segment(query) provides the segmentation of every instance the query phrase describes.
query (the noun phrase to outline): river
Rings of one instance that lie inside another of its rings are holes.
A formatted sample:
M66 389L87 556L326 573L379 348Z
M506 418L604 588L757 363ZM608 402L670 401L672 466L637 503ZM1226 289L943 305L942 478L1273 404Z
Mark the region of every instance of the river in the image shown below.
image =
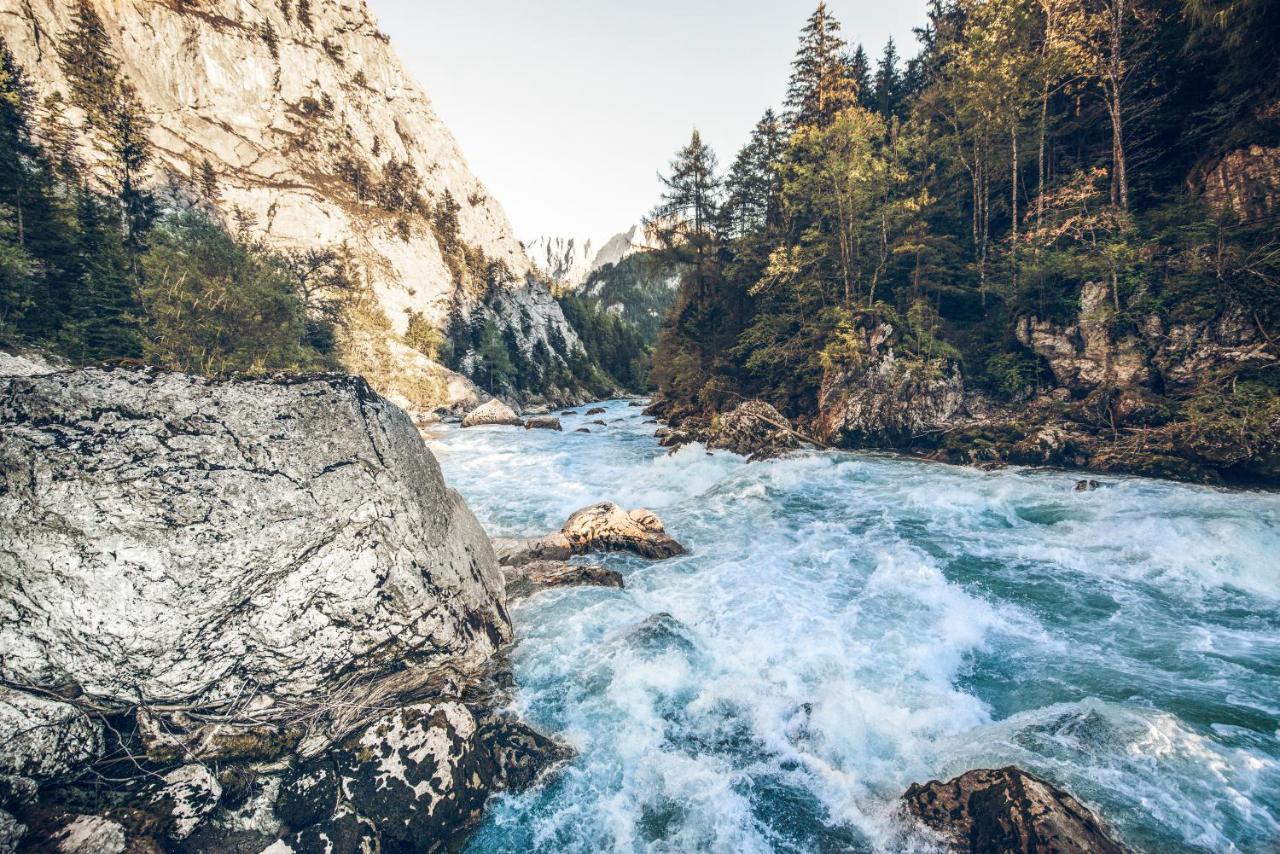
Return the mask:
M605 499L656 511L690 554L660 563L611 554L601 560L625 574L626 590L583 588L544 592L514 605L517 710L536 726L561 735L581 753L543 788L496 800L470 851L926 851L894 815L895 800L910 783L949 778L970 768L1016 764L1058 783L1096 809L1124 841L1140 851L1262 851L1280 848L1280 495L1212 489L1138 478L1103 477L1097 491L1076 492L1077 473L1015 469L987 472L871 454L812 452L756 465L693 445L668 456L637 407L613 400L604 416L565 416L565 433L504 427L446 428L431 444L447 476L495 537L554 531L577 508Z

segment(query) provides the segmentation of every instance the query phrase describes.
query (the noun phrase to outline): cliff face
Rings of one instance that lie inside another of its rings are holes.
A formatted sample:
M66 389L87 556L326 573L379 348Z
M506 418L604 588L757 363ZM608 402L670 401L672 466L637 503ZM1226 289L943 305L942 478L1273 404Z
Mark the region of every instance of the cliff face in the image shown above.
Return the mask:
M354 325L345 344L347 367L376 375L377 387L424 408L450 391L397 345L415 311L442 330L452 312L482 312L510 330L525 353L539 340L558 354L577 345L577 337L544 287L533 282L532 268L500 205L471 173L453 137L435 113L427 96L405 69L364 3L292 0L88 0L103 21L112 46L152 125L152 184L171 204L205 203L277 248L333 249L346 252L356 274L371 293L365 322ZM58 50L70 29L77 0L0 0L0 17L7 42L42 99L71 90ZM449 204L456 204L456 230L442 234L431 213ZM91 166L102 160L85 142L81 154ZM71 107L66 116L74 129L85 120Z

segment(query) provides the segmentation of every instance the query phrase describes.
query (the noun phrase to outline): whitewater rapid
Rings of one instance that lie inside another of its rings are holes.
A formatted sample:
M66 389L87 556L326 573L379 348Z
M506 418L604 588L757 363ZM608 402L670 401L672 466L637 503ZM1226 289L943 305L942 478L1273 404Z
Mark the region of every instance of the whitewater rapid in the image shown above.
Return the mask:
M447 475L493 536L535 535L556 529L573 510L604 499L656 511L690 554L660 563L611 554L600 560L625 575L626 590L583 588L544 592L514 605L517 708L530 722L571 742L580 754L560 775L533 792L496 800L470 851L927 851L894 814L896 799L911 782L949 778L970 768L1015 764L1053 780L1096 809L1126 843L1141 851L1268 851L1280 848L1280 495L1219 490L1134 478L1105 477L1098 491L1076 493L1072 473L1010 469L991 473L875 455L815 452L750 466L734 455L690 446L671 456L658 447L639 409L614 400L604 416L564 416L565 433L504 427L446 428L430 443Z

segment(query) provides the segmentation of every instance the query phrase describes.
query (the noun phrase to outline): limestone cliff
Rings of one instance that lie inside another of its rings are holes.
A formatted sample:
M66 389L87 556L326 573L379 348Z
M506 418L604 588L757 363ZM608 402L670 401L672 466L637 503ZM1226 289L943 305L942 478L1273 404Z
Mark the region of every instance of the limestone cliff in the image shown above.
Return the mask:
M500 205L470 171L454 139L433 110L427 95L409 75L362 0L337 3L299 0L87 0L103 22L115 52L152 125L152 186L169 205L204 204L278 248L321 248L342 251L372 298L344 341L346 367L370 376L376 387L422 409L463 392L403 346L402 337L414 312L443 330L451 313L484 313L509 332L525 354L540 341L558 358L577 345L577 337L534 272ZM10 47L42 101L71 89L60 51L79 0L0 0L0 24ZM442 231L433 212L456 206L456 226ZM103 161L82 134L80 155L92 166ZM73 128L82 126L86 117L70 107L65 116Z

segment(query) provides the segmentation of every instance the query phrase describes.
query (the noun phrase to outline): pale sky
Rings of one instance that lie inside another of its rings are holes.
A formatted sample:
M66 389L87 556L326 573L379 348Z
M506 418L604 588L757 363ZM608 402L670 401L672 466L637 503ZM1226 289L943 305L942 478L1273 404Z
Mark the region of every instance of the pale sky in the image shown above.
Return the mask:
M602 240L638 221L656 203L660 188L656 177L696 125L726 168L766 107L780 107L799 32L817 0L405 0L368 0L382 28L456 136L473 171L505 207L520 240L544 235ZM917 52L912 28L925 21L925 0L828 0L850 43L862 42L874 61L891 35L903 57Z

